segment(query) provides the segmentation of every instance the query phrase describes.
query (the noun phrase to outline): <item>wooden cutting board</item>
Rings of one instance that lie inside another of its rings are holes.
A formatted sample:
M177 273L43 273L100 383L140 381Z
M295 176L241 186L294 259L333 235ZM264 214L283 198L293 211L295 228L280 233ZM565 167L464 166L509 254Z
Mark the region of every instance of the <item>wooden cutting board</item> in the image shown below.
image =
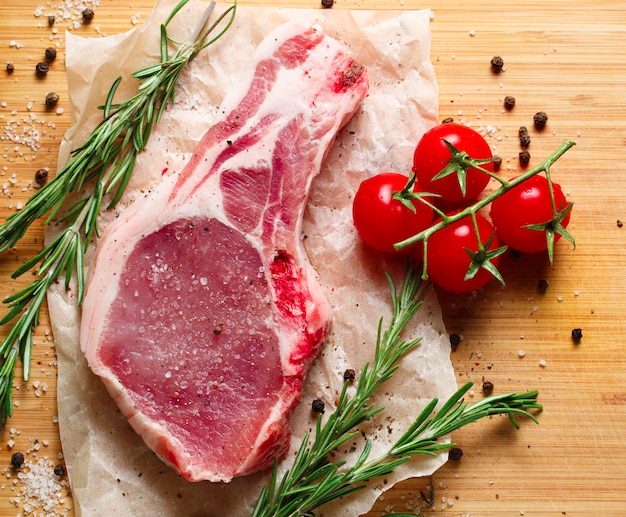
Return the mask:
M551 170L575 205L571 227L577 243L576 249L561 241L552 265L543 257L506 258L502 268L508 287L492 285L472 297L439 293L447 329L463 337L452 358L460 384L472 380L476 385L469 401L481 399L483 381L493 382L496 392L539 390L544 409L537 425L525 421L518 432L502 419L484 420L454 434L453 439L464 452L460 461L451 461L433 476L432 506L427 479L407 481L386 494L369 515L378 517L390 511L455 516L626 516L626 381L626 326L623 314L626 297L626 231L618 222L626 219L626 169L622 164L626 143L626 3L609 0L589 2L575 0L498 2L446 0L336 0L335 9L432 9L432 58L438 78L441 119L450 116L494 131L493 144L504 159L503 170L513 175L519 168L517 130L522 124L531 128L531 163L537 163L567 138L578 142ZM40 2L33 0L1 0L0 15L0 220L19 208L33 192L34 171L47 166L54 175L58 146L70 123L63 63L64 31L73 22L57 16L54 33L45 16L35 17ZM55 348L45 310L35 336L31 378L24 383L19 369L15 378L13 415L0 435L0 515L15 515L23 511L22 483L10 466L12 452L22 451L30 462L46 459L53 465L62 464L55 400L56 375ZM153 1L100 0L91 24L70 30L97 38L127 30L147 17ZM0 293L3 297L31 283L32 275L11 280L13 270L42 248L42 224L38 221L16 248L0 257ZM59 56L44 79L35 77L34 70L46 47L59 45ZM70 490L63 486L57 510L46 515L73 515ZM532 129L532 114L541 110L549 115L548 127L540 134ZM270 5L319 8L320 0L294 0ZM489 62L494 55L503 56L506 70L497 76L491 72ZM59 93L58 111L43 108L46 93ZM518 103L510 113L502 109L504 95L514 95ZM584 336L578 345L571 340L572 328L581 328ZM536 288L541 278L550 281L545 293ZM46 14L65 2L49 0ZM4 72L7 61L14 62L14 74ZM271 4L263 1L243 0L239 4ZM5 325L0 331L3 339L10 329ZM14 142L24 130L23 143Z

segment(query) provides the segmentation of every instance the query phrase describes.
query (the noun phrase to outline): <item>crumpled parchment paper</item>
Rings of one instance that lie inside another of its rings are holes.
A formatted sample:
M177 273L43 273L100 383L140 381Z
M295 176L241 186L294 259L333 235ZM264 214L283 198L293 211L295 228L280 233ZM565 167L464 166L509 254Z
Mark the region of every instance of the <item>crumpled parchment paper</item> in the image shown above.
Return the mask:
M300 405L293 416L292 449L281 465L281 472L288 465L304 433L314 429L315 419L309 405L314 398L323 398L329 411L341 388L345 368L360 370L365 361L372 360L379 318L391 316L386 270L400 281L403 264L366 249L357 237L351 223L351 200L362 178L386 170L408 171L414 146L422 133L437 122L437 87L430 59L429 11L354 11L335 9L305 10L239 6L234 24L223 38L200 54L187 69L179 83L175 105L169 108L138 162L137 168L119 209L160 179L162 170L179 171L210 124L224 94L235 81L254 48L271 29L293 17L308 19L345 44L349 53L368 68L372 88L360 111L340 134L312 188L304 222L305 245L335 314L332 333L309 375ZM132 430L97 377L90 372L78 344L80 313L73 294L61 285L50 291L48 299L59 364L58 401L61 438L78 516L248 516L261 487L268 479L268 472L237 479L228 484L188 483L161 462ZM178 0L160 0L143 26L113 37L86 39L67 34L67 66L72 108L72 125L60 148L59 165L66 163L70 151L82 142L102 116L97 109L117 76L125 77L116 98L126 98L135 92L136 82L128 76L134 71L159 60L159 28ZM449 356L449 342L435 295L431 291L405 336L424 338L416 350L402 360L401 368L379 393L374 401L387 409L361 429L374 443L371 458L383 453L434 396L443 401L457 388ZM372 479L369 488L322 509L317 515L353 517L368 512L379 495L404 478L431 474L446 461L446 453L434 458L424 456L416 458L385 479ZM180 41L191 35L207 4L196 0L189 3L170 26L170 32ZM102 231L117 212L104 213L99 223ZM53 225L46 230L48 240L59 230ZM90 248L86 259L87 269L94 251ZM227 7L218 4L217 13Z

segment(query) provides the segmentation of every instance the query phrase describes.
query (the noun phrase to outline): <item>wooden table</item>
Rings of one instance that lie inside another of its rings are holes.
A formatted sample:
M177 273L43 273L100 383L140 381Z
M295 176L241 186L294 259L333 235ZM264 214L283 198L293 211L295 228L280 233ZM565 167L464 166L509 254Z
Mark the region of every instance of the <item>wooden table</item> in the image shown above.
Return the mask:
M460 382L475 381L474 399L480 399L483 380L492 382L497 392L538 389L544 408L537 426L526 422L518 432L501 420L485 421L453 434L464 453L462 460L448 463L433 476L434 502L429 508L419 494L428 495L428 479L410 480L388 493L369 515L376 516L421 507L423 515L524 516L561 516L626 515L626 381L626 319L623 314L626 300L626 231L617 221L626 219L626 169L623 162L626 145L626 3L609 0L589 2L575 0L502 2L446 0L337 0L334 8L432 9L432 58L439 82L440 115L495 128L497 140L492 141L505 160L503 167L517 168L518 126L532 126L532 115L541 109L549 115L548 127L541 134L532 132L531 157L536 164L567 138L578 143L551 171L575 204L571 229L577 241L576 249L561 241L552 265L543 257L506 258L502 269L508 285L505 290L494 284L472 297L439 293L447 329L464 337L452 358ZM0 9L0 184L0 216L2 221L33 193L32 183L36 169L47 167L55 174L57 147L70 122L68 111L46 110L42 103L48 91L60 94L59 108L68 107L63 64L63 32L69 23L57 20L57 34L53 34L45 17L34 17L39 0L3 0ZM20 512L13 500L20 488L12 488L16 473L9 468L13 451L61 464L55 396L56 377L54 344L45 310L34 341L31 380L23 383L20 370L16 373L13 416L0 436L0 515L14 515ZM82 35L111 35L130 28L149 13L151 0L101 0L92 24L74 30ZM30 283L32 276L11 280L11 271L42 247L42 225L37 222L16 248L0 257L0 281L2 297ZM44 81L35 77L34 69L46 48L59 42L59 55ZM19 127L39 132L38 142L15 144L5 124L10 120L24 120ZM497 54L504 58L506 70L499 75L491 74L489 62ZM320 0L295 0L271 5L317 8ZM503 113L503 96L514 95L518 101L513 111ZM572 342L571 329L578 327L584 332L580 344ZM536 288L540 278L550 281L545 293ZM4 69L6 61L14 62L15 70L10 76ZM240 5L268 2L240 0ZM10 329L2 327L0 338Z

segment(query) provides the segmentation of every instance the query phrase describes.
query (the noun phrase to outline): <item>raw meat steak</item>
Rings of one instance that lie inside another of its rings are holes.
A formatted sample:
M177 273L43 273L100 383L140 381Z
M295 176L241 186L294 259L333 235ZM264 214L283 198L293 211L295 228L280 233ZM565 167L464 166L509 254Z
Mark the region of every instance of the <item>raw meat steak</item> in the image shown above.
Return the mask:
M293 21L278 28L259 46L248 70L223 102L216 122L206 133L186 167L177 175L169 176L150 193L134 202L106 229L99 243L83 306L80 343L92 371L100 376L128 421L154 451L190 481L224 481L268 467L288 449L289 417L299 399L304 378L328 331L331 319L329 306L307 260L301 240L301 221L310 185L339 129L349 120L368 91L366 70L345 54L339 43L318 29Z

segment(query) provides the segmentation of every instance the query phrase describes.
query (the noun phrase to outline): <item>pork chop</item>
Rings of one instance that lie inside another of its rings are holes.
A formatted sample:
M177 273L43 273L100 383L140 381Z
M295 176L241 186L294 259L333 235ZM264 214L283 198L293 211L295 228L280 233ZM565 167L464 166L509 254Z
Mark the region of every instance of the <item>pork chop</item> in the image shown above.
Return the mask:
M368 90L366 70L346 54L341 45L318 28L291 21L271 33L258 48L247 70L224 100L214 125L207 131L186 167L177 175L168 176L148 194L132 203L104 232L98 246L82 309L81 347L93 372L101 379L131 425L153 451L190 481L224 481L267 468L286 451L289 444L289 417L299 399L303 381L328 332L331 319L330 309L302 246L301 223L309 187L338 131L354 114Z

